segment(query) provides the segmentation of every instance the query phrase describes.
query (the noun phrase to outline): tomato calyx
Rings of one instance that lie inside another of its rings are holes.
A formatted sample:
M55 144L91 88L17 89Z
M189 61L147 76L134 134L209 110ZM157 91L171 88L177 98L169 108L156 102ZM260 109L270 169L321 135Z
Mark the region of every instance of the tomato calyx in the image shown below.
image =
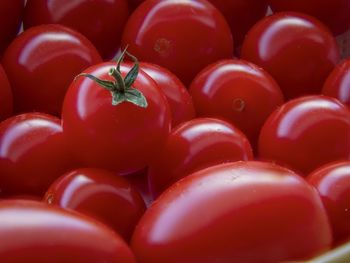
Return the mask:
M138 75L139 71L139 63L137 58L126 51L126 47L120 56L117 60L117 65L109 70L108 74L114 78L114 81L104 80L98 78L90 74L84 73L79 74L76 79L82 76L90 79L94 81L99 85L104 88L110 91L112 96L112 105L116 106L123 102L129 102L134 104L140 107L146 108L148 105L147 101L143 94L132 86L136 79ZM134 63L134 64L130 71L126 75L124 79L121 73L120 67L126 54Z

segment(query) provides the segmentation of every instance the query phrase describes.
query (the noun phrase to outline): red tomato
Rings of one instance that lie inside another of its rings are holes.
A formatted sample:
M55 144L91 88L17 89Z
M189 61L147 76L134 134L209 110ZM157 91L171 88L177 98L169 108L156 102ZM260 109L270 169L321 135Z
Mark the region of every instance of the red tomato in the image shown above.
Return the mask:
M22 16L25 2L25 0L12 0L8 1L0 1L0 54L0 58L7 47L19 31L22 20Z
M223 60L209 66L200 72L193 81L189 90L193 100L198 116L220 117L224 118L243 131L255 148L257 141L259 132L264 122L271 112L283 103L283 96L279 87L272 77L265 71L253 64L242 60Z
M128 0L130 9L133 10L137 8L144 0Z
M326 213L316 190L308 184L298 175L291 171L271 163L249 162L235 162L214 166L197 172L181 180L172 186L158 198L146 212L136 227L132 240L132 248L137 258L140 263L177 262L223 262L277 262L306 259L329 248L332 240L330 227Z
M289 12L281 12L265 18L259 21L248 33L244 41L242 48L242 58L250 61L262 67L270 73L278 83L284 94L288 99L307 94L319 93L325 80L339 60L339 52L336 41L326 27L317 20L312 17L301 14Z
M271 7L273 11L293 11L302 12L313 16L319 19L324 23L332 30L335 35L337 35L349 30L350 26L350 18L349 14L350 10L350 0L268 0Z
M318 190L329 217L333 231L334 239L335 243L349 239L350 235L350 205L349 207L350 199L350 161L342 161L324 165L312 172L307 178L308 182Z
M4 54L2 63L6 72L13 91L14 103L14 108L15 112L39 111L57 115L61 115L61 108L64 95L70 83L76 75L89 66L101 61L99 54L92 44L83 36L79 33L60 25L42 25L25 31L14 40Z
M185 85L188 85L197 73L205 66L219 59L226 58L231 58L233 55L233 41L229 26L220 12L205 0L199 0L195 1L189 0L176 1L148 0L141 4L130 17L125 28L122 39L122 46L129 45L129 51L141 60L160 65L168 69L181 79Z
M73 28L87 37L97 48L103 58L108 59L113 57L120 47L121 35L129 15L128 0L75 0L73 4L71 0L27 0L24 17L24 28L27 29L33 26L43 24L61 24Z
M266 0L209 0L212 4L220 10L225 17L231 29L233 36L234 42L237 47L241 45L246 34L251 27L259 20L264 17L267 12L267 6Z
M0 201L0 235L3 240L1 245L0 254L1 262L22 263L22 262L31 263L45 262L58 263L66 262L83 263L94 263L98 262L113 263L136 263L135 258L130 249L125 243L120 236L103 225L87 217L58 208L48 206L43 203L34 201L14 200Z
M66 149L60 120L56 117L40 113L28 113L12 117L0 123L0 191L6 195L14 195L25 194L42 195L53 181L73 165L73 162Z
M249 160L253 158L252 150L248 140L239 130L227 122L218 119L204 118L197 118L184 123L180 125L170 133L166 142L154 160L149 166L149 178L150 188L153 195L157 196L169 186L184 177L195 171L214 165L226 162L242 160Z
M0 65L0 121L8 117L12 114L13 108L13 102L12 91L7 77L1 64Z
M323 87L322 92L325 95L331 96L336 98L340 100L340 101L348 106L350 106L350 58L349 58L336 66L336 67L331 73L326 80Z
M350 112L348 108L337 100L330 97L317 95L297 98L286 103L272 113L265 123L261 130L259 141L259 153L261 158L272 160L306 174L326 163L340 159L348 159L350 156Z
M132 87L128 91L142 93L148 105L139 106L127 101L120 103L116 100L131 93L117 91L121 87L113 87L116 83L113 77L109 75L109 71L116 68L116 62L105 62L91 67L84 72L110 83L106 85L112 85L116 94L112 95L110 91L102 87L96 82L85 77L81 77L72 83L67 92L63 106L63 127L66 138L71 146L72 151L86 166L107 169L123 174L127 174L144 168L155 154L168 135L171 123L170 110L165 97L156 84L146 73L140 71ZM131 64L122 64L120 68L123 77L131 70Z
M44 201L50 204L57 205L66 209L71 209L88 215L106 224L127 240L129 240L136 224L145 210L145 204L139 193L131 186L129 182L113 173L106 170L89 168L82 168L71 171L65 174L59 178L53 183L45 194Z
M170 107L172 115L172 127L174 127L181 123L189 120L194 118L195 112L193 102L191 97L188 92L186 88L178 78L172 73L166 69L158 65L144 62L140 63L141 69L149 75L155 81L166 97Z

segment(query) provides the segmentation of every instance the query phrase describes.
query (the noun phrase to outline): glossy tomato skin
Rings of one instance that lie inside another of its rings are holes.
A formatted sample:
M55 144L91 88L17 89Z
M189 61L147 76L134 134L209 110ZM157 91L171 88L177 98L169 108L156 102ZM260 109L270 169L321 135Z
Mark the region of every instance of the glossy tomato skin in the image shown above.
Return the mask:
M44 197L45 202L52 205L57 205L65 209L71 209L90 216L105 224L110 227L123 237L127 241L129 240L136 224L145 210L145 204L142 198L135 188L126 180L113 173L106 170L91 168L80 168L66 173L57 179L49 188Z
M329 96L335 97L336 98L348 106L350 106L350 58L349 58L336 66L335 68L330 74L323 85L322 94Z
M170 110L165 97L156 84L146 73L140 71L133 87L141 91L148 101L148 106L143 108L128 102L113 106L110 92L101 87L93 81L87 78L81 77L72 83L68 90L64 101L62 117L64 134L71 147L73 153L86 166L106 169L118 172L120 174L127 174L144 168L155 155L159 148L164 142L170 131L171 119ZM91 67L83 71L105 80L113 80L108 73L109 69L116 66L115 62L105 62ZM125 64L120 68L123 76L132 69L130 64Z
M184 177L198 170L214 165L231 161L250 160L253 158L252 150L249 142L245 135L238 129L226 121L212 118L196 118L184 123L180 125L171 132L164 146L160 151L158 155L150 165L148 173L150 188L153 196L157 196L172 184Z
M13 0L9 1L0 1L0 26L1 24L0 31L0 59L3 53L12 40L14 39L20 28L20 23L21 25L25 1L23 0Z
M330 226L323 205L315 189L309 185L298 175L289 170L271 163L249 162L235 162L215 166L193 173L172 186L161 195L146 212L140 221L134 233L131 246L137 258L140 263L181 262L277 262L306 259L329 248L332 240Z
M274 12L281 11L293 11L305 13L315 17L327 25L332 31L336 35L340 34L350 29L350 19L349 15L350 9L350 2L347 0L268 0L270 6Z
M283 95L278 85L272 77L265 71L252 63L242 60L222 60L211 65L202 70L195 78L192 83L189 90L193 100L198 116L217 117L224 118L242 131L250 140L251 144L255 147L260 129L270 113L283 103Z
M133 253L120 236L108 228L98 222L87 217L58 208L49 206L43 203L34 201L14 200L4 200L0 202L0 234L4 241L1 246L0 253L1 261L15 263L26 262L30 263L43 262L62 263L60 262L91 263L103 262L110 263L136 263Z
M38 111L60 116L62 103L65 93L70 83L76 75L89 66L101 61L101 58L94 46L81 34L69 28L59 25L42 25L26 30L13 41L4 54L2 62L12 88L14 101L14 108L15 112L20 113L31 111Z
M1 64L0 65L0 121L1 121L8 117L12 114L13 110L13 101L12 92L8 79L4 70Z
M228 25L223 16L216 8L206 1L201 0L195 1L190 0L176 1L148 0L142 3L130 17L125 28L122 39L122 46L129 46L129 51L141 61L145 61L160 65L168 69L176 75L187 86L197 73L205 66L220 59L233 57L233 42L231 33Z
M348 239L350 236L350 217L349 213L350 191L350 161L340 161L324 165L317 169L307 176L307 181L318 190L329 217L333 231L334 241L336 244Z
M0 123L0 185L1 193L8 195L20 195L25 194L40 195L44 194L49 185L58 177L63 174L66 170L75 165L74 161L68 153L65 143L62 130L61 121L56 117L41 113L27 113L14 116Z
M212 4L222 12L231 29L235 45L239 47L242 43L245 35L254 24L259 20L264 17L267 11L268 6L265 0L209 0Z
M303 14L291 12L281 12L267 17L259 21L248 33L243 43L241 57L260 66L269 72L279 85L287 99L294 98L303 95L320 93L324 82L328 75L333 69L340 59L339 51L335 39L324 25L314 18Z
M128 0L82 0L74 1L74 5L70 0L27 0L24 17L24 28L27 29L30 27L42 24L61 24L74 29L84 35L93 43L100 53L103 58L108 59L113 58L119 47L123 30L129 15Z
M157 84L166 97L170 107L172 115L172 127L175 127L179 124L194 118L195 116L195 111L192 99L188 91L184 85L173 73L166 69L158 65L150 63L142 62L140 64L141 69L151 77Z
M348 159L350 156L350 112L348 108L337 100L330 97L318 95L297 98L286 103L272 113L263 126L259 138L259 158L272 160L298 171L305 175L324 164L341 159Z

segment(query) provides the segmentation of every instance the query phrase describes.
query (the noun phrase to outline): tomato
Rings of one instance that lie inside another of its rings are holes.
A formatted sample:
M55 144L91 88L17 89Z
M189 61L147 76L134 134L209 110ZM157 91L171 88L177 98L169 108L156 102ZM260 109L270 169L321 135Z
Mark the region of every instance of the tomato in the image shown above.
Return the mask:
M71 209L88 215L106 224L127 240L129 240L136 224L145 210L145 204L142 198L135 188L133 188L129 182L113 173L106 170L90 168L80 168L67 173L58 178L49 188L45 195L44 200L46 203L59 206L66 209Z
M168 135L171 123L170 110L165 97L156 84L143 70L139 72L133 84L129 77L134 73L136 63L133 67L126 63L119 63L120 73L116 70L116 62L106 62L90 67L84 73L107 82L107 86L112 85L111 91L102 87L92 79L82 76L72 83L68 90L64 101L62 117L64 134L75 156L82 161L85 166L108 169L124 175L144 168L154 156ZM117 82L108 72L113 69L115 74L121 75L125 78L120 86L116 87ZM143 94L144 100L132 95L136 93ZM132 104L127 96L131 96L137 101ZM126 80L126 73L131 72ZM129 88L121 88L124 84Z
M62 209L48 206L43 203L34 201L14 200L0 201L0 235L3 240L1 245L0 256L2 262L20 263L25 262L30 263L45 262L60 263L64 262L85 263L94 263L98 262L115 263L132 263L136 262L131 250L117 234L98 222L78 214L69 212Z
M7 77L1 64L0 65L0 121L8 117L12 114L13 110L13 102L12 91Z
M128 0L129 6L131 10L135 10L144 0Z
M174 1L150 0L142 3L129 18L124 31L122 39L122 46L129 45L129 51L141 60L160 65L168 69L181 79L184 84L188 85L197 73L207 65L219 59L226 58L231 58L233 55L233 41L230 29L222 14L213 6L204 0L200 0L194 1L190 0Z
M143 62L140 65L141 69L149 75L155 81L166 97L170 107L172 115L172 128L183 122L187 121L195 117L195 112L193 102L191 97L188 92L186 88L178 78L172 73L166 69L162 67L155 64Z
M312 17L302 14L290 12L281 12L265 18L259 21L248 33L243 43L242 50L242 58L252 62L262 67L270 73L278 83L286 98L290 99L301 95L319 93L325 80L339 60L339 51L335 39L324 25Z
M252 150L248 140L238 129L227 122L218 119L210 118L197 118L184 123L180 125L171 132L166 142L156 158L150 163L148 171L150 187L153 196L157 196L169 186L177 181L193 172L213 165L231 161L245 160L249 160L253 158Z
M43 24L61 24L72 28L86 36L96 47L103 58L108 59L113 57L119 48L123 29L129 16L128 0L82 0L74 1L73 5L71 0L27 0L24 17L24 28L27 29L33 26Z
M7 47L19 31L22 20L22 16L25 2L25 0L12 0L8 1L0 1L0 26L1 24L0 31L0 58Z
M318 190L329 217L333 231L334 239L336 243L349 239L350 235L350 209L349 205L350 199L350 161L342 161L338 162L327 164L313 171L307 178L308 182Z
M350 58L349 58L336 66L335 68L330 74L326 80L323 87L322 92L325 95L331 96L336 98L338 99L343 103L349 106L350 106Z
M255 147L260 129L264 122L271 112L283 103L283 96L279 87L273 78L265 71L253 64L243 60L224 60L212 64L200 72L193 81L189 90L193 100L198 116L207 116L224 118L243 131L247 136L254 147Z
M337 100L330 97L318 95L297 98L286 103L272 113L262 127L259 139L259 154L261 158L275 161L278 163L285 165L306 175L313 170L326 163L340 159L348 159L350 156L350 112L348 108Z
M19 113L31 111L39 111L59 116L61 113L61 108L64 95L70 83L76 75L89 66L101 61L99 54L92 44L83 36L79 33L63 26L59 25L43 25L26 30L13 41L4 54L2 63L6 72L12 88L14 101L14 108L15 112Z
M1 193L8 195L19 195L23 194L42 195L54 180L75 164L68 152L66 148L60 121L57 117L41 113L28 113L14 116L0 123L0 185Z
M169 188L154 202L141 219L135 230L131 245L139 263L178 262L279 262L306 259L329 248L332 240L331 232L326 213L316 190L298 175L289 170L271 163L255 162L233 162L210 167L192 174L181 180Z
M319 19L324 23L332 30L335 35L337 35L349 30L350 26L350 18L349 14L350 10L350 1L346 0L268 0L269 4L273 11L293 11L302 12L313 16Z
M245 35L252 26L259 20L264 17L267 11L268 6L265 0L209 0L212 4L220 10L225 17L231 29L233 35L234 43L239 47L242 43Z

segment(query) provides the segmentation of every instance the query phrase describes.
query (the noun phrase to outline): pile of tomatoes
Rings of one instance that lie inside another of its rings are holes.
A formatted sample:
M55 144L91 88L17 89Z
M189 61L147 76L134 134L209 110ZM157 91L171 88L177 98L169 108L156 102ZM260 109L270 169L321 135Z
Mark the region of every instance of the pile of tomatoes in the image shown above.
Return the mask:
M326 252L350 239L350 58L345 39L350 29L350 0L342 0L44 0L9 0L0 2L0 256L2 263L32 262L139 263L190 262L214 263L249 262L273 262L307 260Z

